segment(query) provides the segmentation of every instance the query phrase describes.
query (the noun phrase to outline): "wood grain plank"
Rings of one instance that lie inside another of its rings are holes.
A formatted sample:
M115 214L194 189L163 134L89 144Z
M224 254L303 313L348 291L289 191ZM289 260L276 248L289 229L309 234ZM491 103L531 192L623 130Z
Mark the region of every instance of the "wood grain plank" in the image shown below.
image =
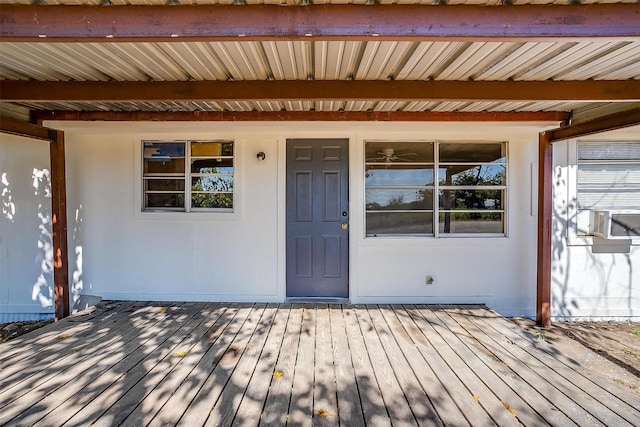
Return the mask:
M544 382L533 376L528 371L528 367L516 360L507 353L479 328L466 316L452 308L446 311L466 332L463 338L471 349L476 352L495 373L499 376L525 401L529 403L548 424L562 426L573 426L578 425L556 405L556 397L559 393ZM518 407L512 409L519 411ZM512 402L507 402L510 407Z
M501 318L486 318L474 317L473 321L478 325L489 328L517 344L509 347L509 351L517 358L530 366L533 371L543 378L586 411L605 425L625 426L640 425L640 411L625 404L615 397L613 393L597 385L573 370L569 370L562 364L548 354L535 347L531 341L518 334L510 327L506 325L506 320ZM615 407L621 412L615 413L611 407Z
M502 425L503 416L498 414L506 410L502 402L508 402L511 408L517 408L517 419L525 425L542 425L546 424L545 420L525 401L485 364L477 354L468 347L460 337L466 333L448 314L445 310L433 309L427 307L422 308L423 312L432 312L438 320L426 319L432 324L441 323L443 327L437 330L441 337L452 349L455 353L469 368L474 373L485 383L488 390L482 391L482 385L477 386L481 388L473 393L479 397L484 406L486 399L493 399L487 396L492 396L498 399L500 407L496 408L487 406L487 410L498 424ZM416 310L416 316L421 316L415 306L406 306ZM511 412L506 411L508 417L513 417Z
M354 370L350 355L345 322L343 316L341 305L330 305L329 310L334 364L336 381L338 412L339 421L341 425L347 424L351 427L364 427L365 422Z
M266 308L266 304L256 304L245 322L233 341L215 364L215 366L200 390L184 413L178 424L187 427L204 425L219 397L225 388L254 332L258 326Z
M231 320L236 311L231 309L229 304L217 304L208 316L206 321L200 326L205 331L196 331L188 337L189 341L198 337L194 344L180 361L142 401L136 407L119 426L123 427L127 426L131 427L145 425L151 421L175 391L188 377L195 367L215 342L215 338L211 339L212 332L219 329L221 331Z
M335 373L333 362L331 343L331 331L328 307L325 303L316 305L316 324L315 363L313 390L313 397L314 401L313 412L313 420L314 426L337 426L339 421L338 417L337 396Z
M75 395L79 410L95 396L79 392L89 385L95 383L97 378L108 376L113 367L123 363L133 353L144 344L153 340L160 333L171 325L172 319L167 314L144 319L138 323L139 327L132 328L122 336L114 335L117 341L111 341L108 347L99 348L99 352L94 352L82 358L70 358L63 366L57 366L55 370L50 371L46 380L40 383L27 393L14 401L7 407L11 410L1 411L0 420L12 413L14 417L18 416L22 421L28 418L33 422L37 421L66 400ZM38 401L38 406L32 403Z
M363 411L363 415L366 425L376 426L390 426L391 422L379 384L375 376L373 366L368 353L360 327L355 310L353 306L345 306L343 309L343 315L351 358L354 369L357 386Z
M532 335L511 322L502 319L500 315L491 310L487 310L487 317L501 319L501 325L511 330L515 334L513 340L524 340L523 349L541 349L547 353L545 359L554 366L556 362L562 364L558 369L562 369L563 376L587 392L596 399L602 402L606 401L609 408L633 424L640 425L640 421L636 417L640 416L640 403L638 396L620 387L616 387L614 392L610 394L611 382L601 376L596 372L582 369L576 370L576 362L568 355L563 354L551 344ZM609 400L610 395L614 397L613 401ZM598 386L592 387L591 382ZM634 417L630 419L626 417Z
M161 361L172 354L183 339L185 333L189 333L195 327L203 321L199 315L202 303L185 303L181 310L175 312L168 310L162 314L166 315L166 326L159 331L155 331L148 340L138 342L134 340L131 344L132 351L123 352L126 356L97 379L89 383L81 392L93 397L90 402L85 405L62 425L84 425L93 424L114 405L118 405L121 398L133 387L146 376L147 372L151 370ZM76 400L72 395L71 400L74 405Z
M112 333L113 329L120 331L124 335L133 327L133 323L129 317L132 313L116 313L110 319L109 328L102 328L94 335L82 336L72 335L72 329L65 329L56 336L56 341L50 345L55 348L55 352L44 351L35 349L27 355L17 356L19 360L12 363L6 370L7 377L0 381L0 405L7 404L6 399L13 400L30 391L37 385L49 379L54 370L64 370L85 357L89 357L97 351L108 351L113 342L118 342L118 337ZM153 318L152 314L146 313L141 316L143 321ZM96 325L87 326L92 330L96 330ZM146 308L142 307L140 311L147 312Z
M285 332L291 316L294 313L289 304L284 304L279 307L277 314L266 342L258 358L253 374L242 398L242 400L233 420L233 425L238 426L251 426L259 424L264 405L270 388L270 384L274 381L279 381L283 377L275 378L276 364L279 358L280 353L284 348ZM231 425L228 423L222 423L222 425ZM291 394L287 392L287 397Z
M207 335L205 339L210 346L208 350L191 371L188 376L173 392L165 404L148 425L153 426L159 426L176 425L189 406L199 394L202 388L209 380L211 374L228 351L240 332L245 333L242 328L252 311L252 305L246 304L232 304L225 313L225 320L213 328ZM242 337L237 339L241 341Z
M67 355L62 352L71 345L75 345L77 349L91 345L109 335L112 330L108 329L99 330L96 334L95 328L98 323L102 322L103 316L93 318L81 323L68 321L69 317L55 323L56 327L52 327L43 332L46 339L35 339L31 341L23 341L19 349L11 349L4 347L6 343L0 344L0 348L11 353L12 357L4 359L0 364L0 390L7 390L9 385L15 385L21 380L36 372L40 372L50 364L58 362ZM130 323L128 318L129 312L124 310L115 311L111 309L107 315L113 323L113 327L118 327L118 322ZM61 335L68 336L64 340L59 338ZM11 344L14 340L7 342Z
M278 329L284 330L289 313L287 309L279 309L277 304L270 304L266 309L261 319L258 327L247 343L238 364L213 408L204 426L230 426L237 414L243 400L246 396L250 382L258 366L268 338L272 332L276 334L281 333ZM281 336L275 338L281 342ZM260 410L263 405L260 401ZM268 385L268 380L264 382Z
M395 373L388 359L375 328L370 319L366 306L356 305L355 310L358 321L365 345L370 358L375 376L380 387L381 394L387 408L391 422L395 426L416 426L417 422L411 410L411 408L399 383Z
M0 366L6 366L5 362L12 358L18 353L27 354L31 357L34 351L38 352L42 350L47 350L52 344L56 342L56 337L63 332L68 332L78 335L83 330L87 330L85 326L88 325L92 326L99 322L97 319L105 313L115 311L121 311L120 308L133 305L134 301L115 301L111 303L107 302L103 302L92 310L68 317L56 322L48 324L35 330L0 344L0 348L3 350L0 354Z
M380 307L368 306L368 312L372 324L376 330L391 366L408 402L418 425L425 426L439 426L443 425L432 402L441 398L446 393L438 381L429 383L419 381L416 375L429 369L424 360L417 357L411 357L409 362L405 356L398 341L407 343L408 335L399 322L391 322L391 326L396 326L392 329L380 310ZM450 423L454 421L458 425L462 425L466 422L464 416L457 411L448 415ZM415 356L420 354L411 353L409 347L405 346L406 353ZM478 420L486 421L480 417Z
M314 406L313 395L315 356L316 326L316 309L314 305L304 305L302 325L294 376L291 400L287 422L287 425L300 426L309 426L313 425L313 410Z
M282 344L274 370L281 374L279 377L274 375L271 381L265 403L261 413L258 414L261 427L262 426L285 425L288 417L289 406L291 399L296 362L302 326L302 318L304 307L298 304L292 306Z
M217 305L213 303L199 303L196 315L181 327L173 336L174 340L168 345L163 353L156 351L154 356L146 358L132 370L127 373L122 389L127 391L98 418L92 425L96 427L102 426L121 425L124 421L135 409L142 402L149 398L149 394L176 368L184 364L185 358L204 337L209 329L215 322L221 313L211 316ZM130 383L135 385L129 387Z

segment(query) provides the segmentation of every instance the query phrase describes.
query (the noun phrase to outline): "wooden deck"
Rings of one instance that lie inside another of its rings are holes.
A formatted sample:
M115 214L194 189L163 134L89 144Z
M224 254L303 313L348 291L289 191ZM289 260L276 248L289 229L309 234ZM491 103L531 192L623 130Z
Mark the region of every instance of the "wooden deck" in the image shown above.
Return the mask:
M473 425L640 426L640 399L580 366L548 345L482 306L385 306L106 302L92 312L70 318L0 345L0 425L77 426L250 425L329 425L334 426Z

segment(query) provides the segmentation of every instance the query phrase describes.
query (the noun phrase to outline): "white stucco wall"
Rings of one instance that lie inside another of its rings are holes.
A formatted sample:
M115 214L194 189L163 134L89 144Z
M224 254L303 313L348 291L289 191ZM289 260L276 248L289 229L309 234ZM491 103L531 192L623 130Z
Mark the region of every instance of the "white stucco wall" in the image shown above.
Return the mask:
M0 134L0 316L0 322L34 319L53 316L53 287L52 266L49 167L49 143L5 134Z
M535 312L536 271L536 221L531 168L537 157L537 134L555 124L463 123L105 123L48 122L48 126L65 130L67 154L67 186L71 285L74 292L101 296L106 299L256 301L283 301L285 297L285 143L287 138L350 138L350 300L356 303L485 303L503 314L533 316ZM495 238L364 238L364 140L496 140L509 142L508 236ZM228 214L141 213L140 140L203 139L233 139L236 143L236 212ZM258 151L264 151L268 157L261 163L255 158ZM434 285L425 285L426 274L435 277Z
M553 229L552 286L552 317L557 319L568 318L603 319L613 319L640 318L640 240L613 241L597 240L594 247L594 239L590 237L580 237L578 230L588 230L588 220L586 216L578 217L576 208L577 188L577 140L554 143L554 206ZM583 141L609 141L640 140L640 126L622 130L604 133L579 139Z

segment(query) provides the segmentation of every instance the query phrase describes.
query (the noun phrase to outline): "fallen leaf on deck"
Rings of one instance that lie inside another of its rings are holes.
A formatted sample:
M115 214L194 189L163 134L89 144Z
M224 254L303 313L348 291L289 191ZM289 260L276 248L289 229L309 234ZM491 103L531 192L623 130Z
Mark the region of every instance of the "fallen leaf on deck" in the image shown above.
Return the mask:
M323 417L328 417L336 415L334 414L329 412L322 408L321 408L317 410L317 415Z
M246 346L248 348L254 347L254 344L250 343L247 343Z
M517 416L517 411L510 406L509 403L503 400L501 402L505 407L513 416Z
M166 308L164 307L160 307L162 308L158 308L157 311L158 313L162 313L166 312Z
M174 355L177 357L183 357L187 355L189 353L186 351L179 351L174 353Z
M476 395L473 396L476 401L479 402L480 400L480 396Z
M283 374L283 372L281 371L275 371L273 375L276 378L280 378Z
M70 338L71 335L66 333L65 333L58 335L57 338L60 339L65 339Z

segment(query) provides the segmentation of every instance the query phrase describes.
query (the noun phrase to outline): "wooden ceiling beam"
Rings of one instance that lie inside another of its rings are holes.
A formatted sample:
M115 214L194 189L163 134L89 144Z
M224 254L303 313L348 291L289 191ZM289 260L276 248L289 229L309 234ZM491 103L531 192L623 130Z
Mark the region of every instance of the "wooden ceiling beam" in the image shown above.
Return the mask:
M596 118L580 123L573 124L555 129L546 132L546 138L552 143L573 138L577 138L609 131L640 125L640 108L636 108L627 110Z
M52 141L56 136L50 132L55 132L53 130L26 122L4 117L0 118L0 132L3 133L42 140Z
M40 111L33 113L33 117L40 122L47 120L78 121L207 121L211 122L274 121L355 121L433 122L564 122L570 118L570 113L562 111L536 112L384 112L376 111L370 112L348 111L259 111L230 112L220 111L166 112L152 112L144 111L122 112L86 111Z
M333 80L253 81L91 82L13 81L0 80L0 100L11 102L117 102L210 101L318 101L322 100L397 101L422 100L428 101L493 102L526 101L565 101L604 102L640 101L640 80L608 81L404 81L337 81Z
M483 41L603 39L612 40L638 40L640 36L640 3L616 4L489 6L461 5L320 5L298 6L262 5L222 5L144 6L130 5L114 6L64 5L56 6L5 4L0 8L0 38L5 41L129 42L184 41L295 40L350 40Z

